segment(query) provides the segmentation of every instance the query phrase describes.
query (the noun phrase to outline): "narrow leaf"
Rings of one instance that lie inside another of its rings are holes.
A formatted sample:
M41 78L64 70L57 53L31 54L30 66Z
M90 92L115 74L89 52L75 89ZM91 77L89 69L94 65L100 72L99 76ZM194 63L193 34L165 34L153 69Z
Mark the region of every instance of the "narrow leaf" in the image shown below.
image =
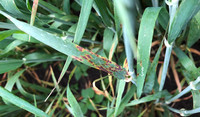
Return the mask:
M73 114L75 117L84 117L84 116L80 107L77 101L76 100L76 99L73 95L69 87L69 86L68 84L67 91L67 98L71 107Z
M0 96L5 100L15 105L28 111L31 113L35 114L37 116L44 117L48 117L48 115L41 110L37 108L28 102L14 95L0 86Z
M14 15L24 16L21 12L17 7L15 3L15 0L0 0L0 4L5 8L3 9L7 9L6 10Z
M137 73L140 75L137 78L137 96L140 97L142 93L143 88L146 75L149 63L150 53L152 41L154 29L155 23L161 9L162 8L156 7L151 7L153 8L148 8L145 10L143 15L142 18L139 31L138 42L138 52L137 59L138 57L137 64Z
M154 86L154 83L156 79L156 70L158 63L160 55L162 49L163 41L162 41L158 50L157 51L157 52L153 61L151 64L151 65L148 71L147 72L147 78L144 88L144 93L150 93L152 90Z
M168 39L169 43L172 43L179 35L182 30L192 17L199 11L200 7L200 0L182 0L182 1L175 15L172 23L170 28L170 32L168 34Z
M0 56L1 56L16 48L18 46L24 43L24 42L19 40L15 40L9 44L4 50L0 52Z
M6 84L5 89L9 90L7 91L12 91L12 89L14 85L20 76L24 71L25 70L22 70L18 72L10 78L8 80Z
M124 81L120 80L119 83L118 88L119 86L118 90L116 102L116 105L114 115L117 116L117 113L119 109L121 103L122 95L124 91L125 85L126 83Z
M200 32L199 34L200 30L200 10L192 20L190 24L190 28L187 41L187 45L189 48L196 42L200 39Z
M124 79L126 74L127 74L126 70L122 67L111 61L94 53L75 44L68 40L64 41L60 38L56 36L46 32L40 29L23 22L19 21L5 13L1 11L0 12L1 14L5 16L9 19L21 30L25 32L30 35L36 39L53 48L60 52L65 54L87 65L91 66L95 68L106 72L109 73L117 78L122 79ZM50 40L52 41L49 41Z
M0 41L1 41L6 38L10 36L14 33L21 33L21 31L15 30L7 30L5 31L1 31L0 34Z
M110 17L108 13L108 9L106 5L104 0L99 1L101 0L95 0L95 2L98 8L100 15L101 16L104 23L109 27L111 26L111 22Z
M0 74L13 70L14 70L20 67L23 63L23 61L21 60L15 60L11 59L13 60L0 60Z
M160 98L161 98L163 93L167 93L163 91L161 92L159 92L155 94L151 95L149 95L140 99L131 101L131 102L126 105L127 106L132 106L137 105L143 103L148 102L159 99Z

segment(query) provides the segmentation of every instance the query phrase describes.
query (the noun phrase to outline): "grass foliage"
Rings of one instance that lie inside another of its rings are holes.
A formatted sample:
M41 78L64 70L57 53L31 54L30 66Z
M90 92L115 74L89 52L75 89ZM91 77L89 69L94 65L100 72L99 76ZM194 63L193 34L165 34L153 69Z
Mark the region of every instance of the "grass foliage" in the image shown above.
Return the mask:
M200 36L200 0L147 0L143 1L135 0L0 0L0 98L0 116L39 116L43 117L60 116L73 116L77 117L90 116L92 117L101 116L113 117L120 116L170 117L178 114L182 116L187 116L200 113L200 104L199 100L200 96L200 50L198 45ZM183 102L188 102L185 107Z

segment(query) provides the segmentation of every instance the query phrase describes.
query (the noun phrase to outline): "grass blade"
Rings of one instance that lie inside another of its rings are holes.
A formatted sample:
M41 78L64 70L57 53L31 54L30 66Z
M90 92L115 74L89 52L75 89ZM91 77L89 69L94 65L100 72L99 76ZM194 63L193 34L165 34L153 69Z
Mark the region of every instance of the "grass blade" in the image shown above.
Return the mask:
M24 71L25 70L22 70L18 72L10 78L9 79L6 84L5 89L9 90L7 91L12 91L12 89L14 85L18 79Z
M46 2L42 0L39 0L39 6L43 7L47 9L52 12L60 14L64 14L65 13L58 8L49 3Z
M63 12L64 10L66 14L69 15L70 13L70 0L63 0Z
M181 49L177 47L173 49L175 50L173 51L175 51L177 56L179 59L179 60L185 69L186 69L190 72L193 73L198 74L198 70L194 63L193 64L192 60L190 60L188 56L181 50L179 50ZM194 79L191 79L192 82ZM196 75L195 79L197 77Z
M138 44L137 67L137 73L140 75L137 78L137 96L140 97L142 93L143 88L146 75L149 63L150 53L152 41L154 29L155 23L161 9L160 7L153 7L151 8L147 8L144 12L141 22L139 32L138 40Z
M82 4L81 12L80 15L77 26L75 33L74 39L74 43L78 44L80 43L86 28L90 13L92 8L93 0L84 0ZM71 64L72 58L70 57L68 57L65 64L63 69L62 72L62 73L66 71L68 69L70 62ZM59 83L61 79L64 74L62 75L60 75L58 82Z
M190 24L190 28L187 41L187 45L189 48L196 42L200 39L200 32L199 34L200 30L200 10L197 14L192 20Z
M87 65L106 72L111 74L117 78L122 79L124 79L126 74L127 74L126 69L122 67L111 61L94 53L75 44L68 40L64 41L60 38L56 36L46 32L33 26L30 26L29 24L19 21L5 13L1 11L0 12L0 13L8 18L21 30L25 32L33 37L38 40L55 49L60 52L65 54ZM49 41L50 40L52 41Z
M122 95L124 91L125 85L126 83L124 81L120 80L119 83L118 88L119 86L117 96L115 109L114 116L116 117L118 112L119 107L120 107Z
M47 117L49 116L41 110L37 108L28 102L14 95L0 86L0 96L5 100L15 105L28 111L36 115L36 116Z
M21 33L21 31L15 30L7 30L5 31L1 31L0 34L0 41L1 41L6 38L10 36L14 33Z
M77 101L76 100L76 99L73 95L69 87L69 86L68 84L67 91L67 98L71 107L73 113L75 117L84 117L84 116L80 107Z
M74 43L78 44L80 43L86 28L88 21L90 13L92 8L93 2L93 0L83 0L81 11L77 26L75 33L74 39ZM68 68L70 63L71 63L72 59L71 57L68 57L63 68L59 77L58 82L56 85L58 85ZM49 95L52 95L50 94L54 91L55 87L54 88Z
M22 86L19 80L17 80L16 83L16 85L20 93L26 97L30 99L34 100L34 94L29 93L25 91L25 90ZM43 95L36 95L35 99L36 98L38 100L44 100L45 96Z
M159 24L160 24L163 29L167 30L169 19L169 14L166 8L162 8L162 10L160 12L158 19Z
M32 9L31 18L30 25L33 25L35 21L35 17L37 12L38 5L38 1L40 0L34 0L33 3Z
M93 0L83 0L81 11L79 18L78 24L77 27L75 34L74 41L74 43L79 44L81 40L81 38L82 38L86 28L88 21L91 10L93 4Z
M186 69L186 70L187 71L182 74L186 76L186 80L188 83L188 84L192 81L197 80L195 79L199 76L199 72L200 70L198 69L197 68L194 64L185 53L178 48L176 48L178 47L174 48L174 52L175 51L178 58L183 67ZM192 91L193 99L193 104L194 108L200 107L200 104L199 99L200 95L199 91Z
M4 50L0 52L0 56L1 56L16 48L18 46L25 43L24 41L19 40L15 40L9 44Z
M176 13L172 23L170 27L170 32L168 34L168 39L170 45L179 35L182 30L192 17L199 11L200 7L200 1L198 0L183 0L180 5Z
M135 40L134 31L134 27L132 27L133 25L133 21L132 21L134 17L129 18L131 17L128 16L132 14L132 11L130 11L130 8L128 12L126 8L127 7L124 3L124 1L122 0L115 0L114 2L115 8L116 6L117 13L121 21L124 28L125 30L126 28L126 33L130 44L135 58L136 58L137 52L137 46ZM129 1L132 3L134 2ZM132 7L131 10L133 10Z
M107 58L111 49L111 45L109 44L112 44L113 38L114 33L109 29L107 27L104 31L103 44L103 48L105 52L105 53L107 56Z
M13 70L14 70L20 67L23 63L23 61L21 60L17 60L11 59L13 60L0 60L0 74Z
M18 30L18 29L14 24L8 23L0 22L0 28L14 30Z
M20 16L24 16L22 13L17 7L15 3L15 0L0 0L1 5L4 7L4 10L5 8L8 12L13 13L11 14L18 16L16 15Z
M128 92L127 92L121 101L120 106L118 110L117 116L123 111L126 106L133 96L134 94L133 95L134 91L135 93L136 87L135 85L132 85Z
M98 8L100 15L101 16L104 23L109 27L111 27L111 22L110 17L108 13L108 9L105 3L105 0L100 0L102 1L98 0L95 0L95 2Z
M162 97L164 93L167 93L164 91L160 92L159 92L155 94L151 95L149 95L140 99L131 101L131 102L126 105L127 106L132 106L147 102L149 102L155 100L156 100Z
M151 70L147 71L147 78L144 88L144 93L150 93L152 91L154 84L154 83L156 79L156 67L157 67L160 55L162 49L163 41L162 41L158 50L152 63L151 64L150 69Z

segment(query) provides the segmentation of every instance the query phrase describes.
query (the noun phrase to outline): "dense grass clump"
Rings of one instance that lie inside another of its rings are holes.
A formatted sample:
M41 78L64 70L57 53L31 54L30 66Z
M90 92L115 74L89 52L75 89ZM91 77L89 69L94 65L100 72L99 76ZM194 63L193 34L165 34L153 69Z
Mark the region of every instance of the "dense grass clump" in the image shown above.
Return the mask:
M199 115L200 109L200 50L199 46L200 30L200 0L145 0L141 1L137 0L32 0L0 0L0 90L0 116L39 116L56 117L73 116L78 117L89 116L93 117L100 116L114 117L118 116L133 117L138 116L153 117L157 116L161 117Z

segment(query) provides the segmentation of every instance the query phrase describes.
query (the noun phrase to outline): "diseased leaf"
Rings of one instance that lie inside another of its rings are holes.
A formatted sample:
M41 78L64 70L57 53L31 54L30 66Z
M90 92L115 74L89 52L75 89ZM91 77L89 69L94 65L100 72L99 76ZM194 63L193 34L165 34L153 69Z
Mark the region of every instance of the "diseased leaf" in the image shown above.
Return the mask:
M116 64L116 63L98 55L73 43L69 40L64 41L60 38L56 36L42 30L33 26L30 26L29 24L19 21L12 17L2 11L0 11L1 14L5 16L9 19L21 30L25 32L39 41L53 48L58 51L67 55L85 64L91 66L95 68L106 72L109 73L117 78L122 79L126 78L125 77L125 75L128 75L127 71L122 67ZM49 41L50 40L52 41Z

